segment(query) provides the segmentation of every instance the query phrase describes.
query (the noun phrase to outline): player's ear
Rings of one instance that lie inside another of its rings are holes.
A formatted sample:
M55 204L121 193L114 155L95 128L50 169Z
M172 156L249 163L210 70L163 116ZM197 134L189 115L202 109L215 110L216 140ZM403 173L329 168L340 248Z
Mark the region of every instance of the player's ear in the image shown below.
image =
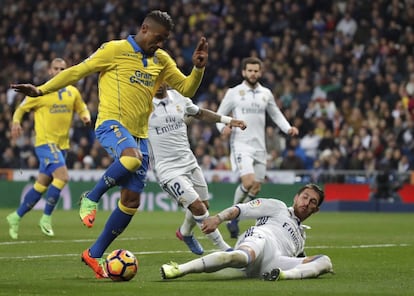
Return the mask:
M141 26L140 31L144 33L146 33L148 31L149 27L147 23L143 23Z

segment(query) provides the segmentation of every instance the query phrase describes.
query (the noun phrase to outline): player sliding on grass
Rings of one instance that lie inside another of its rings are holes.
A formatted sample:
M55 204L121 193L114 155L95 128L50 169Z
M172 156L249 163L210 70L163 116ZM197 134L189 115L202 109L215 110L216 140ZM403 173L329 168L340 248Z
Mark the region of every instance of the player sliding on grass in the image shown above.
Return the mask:
M238 204L222 211L218 214L205 220L202 227L204 234L215 230L222 222L237 218L244 219L256 219L256 224L243 233L239 238L234 251L226 252L216 252L180 265L174 262L162 265L161 274L163 279L173 279L192 273L212 273L228 267L235 268L223 270L224 274L240 277L262 278L267 280L314 278L332 271L332 264L330 258L325 255L302 257L296 257L304 252L305 238L305 231L301 223L310 216L318 211L320 206L324 199L324 193L316 184L307 184L298 191L294 198L293 207L287 207L282 201L274 199L264 199L260 198L243 204Z
M149 138L151 157L151 164L161 187L181 206L187 209L183 223L176 232L177 238L184 241L193 253L201 255L204 251L201 245L191 233L196 224L201 228L203 221L209 216L208 207L208 189L204 176L190 147L188 140L186 118L187 116L213 123L221 121L235 127L246 128L244 122L225 116L221 116L211 111L198 107L188 98L184 97L175 90L167 90L167 84L162 84L153 100L154 110L149 119ZM217 229L206 235L220 250L227 250L231 247L224 241L220 232Z
M42 232L48 236L54 236L51 217L60 196L61 191L69 179L68 172L65 161L66 152L69 147L69 131L71 127L74 111L78 114L81 120L86 124L90 123L90 114L78 90L73 86L68 86L38 98L26 97L14 112L11 133L13 139L20 137L22 133L21 122L25 113L33 111L34 115L36 139L35 144L35 152L39 160L39 173L36 181L33 186L25 195L23 201L17 210L7 216L7 221L9 225L9 234L12 239L17 239L20 221L23 216L31 210L41 198L44 193L46 193L46 203L44 208L44 212L39 222L39 226ZM48 73L53 77L68 67L66 63L62 58L56 58L51 61Z
M99 72L99 106L95 132L98 140L110 155L115 159L92 190L82 195L80 210L80 218L87 227L93 227L98 203L102 195L114 186L121 186L121 199L108 219L103 231L93 245L82 253L82 260L93 269L97 278L107 277L104 269L102 256L107 248L126 228L140 205L140 195L145 186L148 163L148 118L152 110L152 98L159 86L164 81L184 95L192 98L200 84L208 58L208 43L204 37L200 38L192 57L194 67L188 77L181 72L172 58L162 48L174 25L170 16L165 12L157 10L148 13L136 35L130 35L126 40L116 40L105 43L93 54L81 63L63 71L53 79L38 88L30 84L12 85L16 90L33 96L37 96L55 91L66 85L71 84L90 74Z

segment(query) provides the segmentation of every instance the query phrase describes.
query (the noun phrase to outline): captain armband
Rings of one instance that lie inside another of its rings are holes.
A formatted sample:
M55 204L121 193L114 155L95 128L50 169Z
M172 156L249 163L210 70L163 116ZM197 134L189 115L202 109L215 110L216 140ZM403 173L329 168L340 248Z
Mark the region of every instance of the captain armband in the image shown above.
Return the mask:
M220 121L222 123L226 124L230 124L230 123L232 119L232 117L226 116L221 116Z

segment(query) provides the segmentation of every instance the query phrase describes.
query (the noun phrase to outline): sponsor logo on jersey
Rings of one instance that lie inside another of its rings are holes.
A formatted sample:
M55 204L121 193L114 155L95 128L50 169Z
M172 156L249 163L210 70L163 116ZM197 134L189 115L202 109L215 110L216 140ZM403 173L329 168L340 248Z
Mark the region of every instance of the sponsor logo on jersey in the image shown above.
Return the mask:
M136 70L132 76L130 76L130 82L133 83L138 83L147 87L154 87L154 82L153 75L149 74L150 73L141 72L140 70Z
M70 108L65 104L54 104L50 107L49 112L53 114L58 113L70 113L72 112Z

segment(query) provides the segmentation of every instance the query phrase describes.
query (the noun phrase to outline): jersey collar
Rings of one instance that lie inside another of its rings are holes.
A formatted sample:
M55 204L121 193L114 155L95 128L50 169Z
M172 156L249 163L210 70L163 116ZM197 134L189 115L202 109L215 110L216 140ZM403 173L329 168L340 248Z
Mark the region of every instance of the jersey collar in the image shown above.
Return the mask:
M154 96L153 101L153 102L155 106L159 106L162 103L164 103L164 105L168 105L169 101L170 101L168 97L162 99L156 98Z
M127 38L127 40L131 45L133 48L135 52L135 53L140 52L142 55L142 60L144 67L146 67L148 63L147 60L147 56L142 49L136 42L134 38L135 35L129 35Z
M293 207L289 207L288 210L290 214L291 218L297 221L298 225L302 224L301 223L300 219L295 215Z
M139 52L143 54L144 55L145 53L144 52L136 42L134 38L135 35L129 35L127 38L127 40L131 45L136 53Z
M243 81L243 86L247 89L245 90L250 91L254 93L259 93L261 91L261 87L262 87L260 83L258 82L256 87L255 88L251 88L247 83L246 81Z

